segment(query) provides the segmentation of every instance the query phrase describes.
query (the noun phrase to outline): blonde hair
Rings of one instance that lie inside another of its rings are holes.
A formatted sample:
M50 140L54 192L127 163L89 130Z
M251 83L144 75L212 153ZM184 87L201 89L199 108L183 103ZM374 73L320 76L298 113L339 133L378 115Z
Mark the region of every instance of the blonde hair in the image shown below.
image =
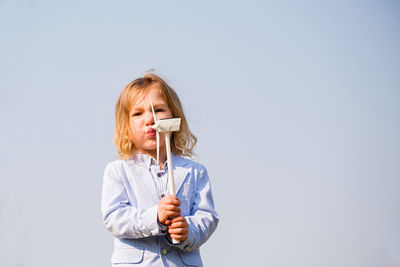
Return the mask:
M180 101L175 91L165 81L155 74L149 73L144 75L144 77L136 79L125 86L118 99L115 109L115 120L114 143L117 148L120 159L126 159L131 158L134 153L137 149L134 144L132 138L132 134L129 123L130 119L129 114L134 100L136 99L150 88L155 88L159 90L171 111L172 111L172 116L181 118L180 130L172 133L171 140L171 151L177 155L190 157L194 155L193 149L197 142L197 138L191 133Z

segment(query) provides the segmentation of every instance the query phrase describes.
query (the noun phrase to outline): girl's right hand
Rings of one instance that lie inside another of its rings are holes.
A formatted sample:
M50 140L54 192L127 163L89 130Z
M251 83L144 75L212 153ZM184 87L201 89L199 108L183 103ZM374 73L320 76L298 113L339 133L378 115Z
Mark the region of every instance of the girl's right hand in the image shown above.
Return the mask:
M180 211L181 213L180 207L180 203L179 199L175 196L171 195L168 195L163 198L160 201L158 205L158 218L159 222L165 225L170 225L171 223L171 219L180 216Z

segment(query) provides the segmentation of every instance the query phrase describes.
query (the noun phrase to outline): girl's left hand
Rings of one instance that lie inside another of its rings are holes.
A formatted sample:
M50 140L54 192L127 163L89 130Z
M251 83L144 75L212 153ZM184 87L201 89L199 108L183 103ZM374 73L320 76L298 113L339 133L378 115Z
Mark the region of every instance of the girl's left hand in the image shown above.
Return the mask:
M186 240L186 239L188 235L189 226L185 218L181 216L180 216L173 218L169 227L168 232L170 236L171 239L176 239L182 241Z

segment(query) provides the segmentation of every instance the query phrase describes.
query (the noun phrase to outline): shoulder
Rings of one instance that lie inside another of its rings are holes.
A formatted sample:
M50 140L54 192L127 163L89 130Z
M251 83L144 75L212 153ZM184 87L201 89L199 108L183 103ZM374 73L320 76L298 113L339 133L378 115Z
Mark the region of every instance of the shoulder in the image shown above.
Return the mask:
M124 170L131 165L133 165L133 160L124 160L118 159L107 163L107 164L105 168L105 173L119 173Z
M126 160L117 159L117 160L112 161L108 163L107 162L106 169L113 169L123 167L124 164L126 164Z

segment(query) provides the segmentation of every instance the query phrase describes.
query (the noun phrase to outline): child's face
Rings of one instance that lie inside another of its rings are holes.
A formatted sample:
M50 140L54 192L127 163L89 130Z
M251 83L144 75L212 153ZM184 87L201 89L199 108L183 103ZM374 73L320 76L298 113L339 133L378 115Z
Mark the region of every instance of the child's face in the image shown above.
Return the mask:
M153 115L149 95L152 101L157 120L165 118L172 118L172 113L159 90L155 88L150 88L139 98L133 101L130 113L130 127L132 134L132 138L136 148L141 152L156 157L157 144L156 141L156 132L151 128L154 123ZM160 161L166 161L165 142L164 135L160 133Z

